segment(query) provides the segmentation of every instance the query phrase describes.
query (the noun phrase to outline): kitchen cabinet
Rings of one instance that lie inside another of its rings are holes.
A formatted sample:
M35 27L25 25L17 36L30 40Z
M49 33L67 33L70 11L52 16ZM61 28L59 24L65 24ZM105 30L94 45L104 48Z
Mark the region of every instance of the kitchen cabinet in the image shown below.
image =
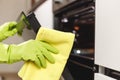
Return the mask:
M95 54L96 52L95 59L95 64L98 64L102 66L108 67L112 69L120 71L120 62L119 64L120 58L120 35L119 37L120 31L120 8L119 10L120 4L119 6L120 2L119 0L96 0L96 25L95 30L96 28L95 33Z
M118 80L113 78L112 78L98 73L95 73L95 80Z
M119 64L120 58L120 35L119 37L120 31L120 8L119 10L120 4L119 6L120 2L119 0L96 0L96 13L95 30L95 64L99 65L103 67L108 68L119 72L116 74L119 74L120 70L120 62ZM104 80L106 80L105 78Z

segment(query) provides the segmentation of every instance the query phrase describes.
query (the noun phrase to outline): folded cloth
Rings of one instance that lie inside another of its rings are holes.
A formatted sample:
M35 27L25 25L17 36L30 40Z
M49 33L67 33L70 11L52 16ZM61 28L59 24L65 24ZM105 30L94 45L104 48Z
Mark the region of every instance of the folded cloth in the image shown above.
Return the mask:
M26 62L21 69L18 74L22 79L23 80L59 80L60 77L63 71L68 58L71 51L72 45L73 45L74 37L75 35L71 33L67 32L63 32L51 29L49 29L41 27L38 32L36 38L38 40L40 40L45 41L49 43L59 50L59 53L57 54L52 54L55 59L55 64L50 64L52 63L47 62L47 68L39 68L35 66L32 62Z

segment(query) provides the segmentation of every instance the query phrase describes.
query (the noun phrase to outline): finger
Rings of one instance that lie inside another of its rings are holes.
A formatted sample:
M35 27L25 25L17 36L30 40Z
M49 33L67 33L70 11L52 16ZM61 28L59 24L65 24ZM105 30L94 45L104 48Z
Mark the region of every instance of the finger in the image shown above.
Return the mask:
M55 60L54 57L50 54L52 53L47 52L45 53L43 53L43 54L48 61L53 64L54 62L55 64Z
M15 28L16 28L17 22L10 22L8 26L9 26L9 30L11 30Z
M17 33L17 29L16 28L12 30L11 34L13 35Z
M43 68L46 68L47 64L46 65L46 61L44 57L41 52L40 52L37 57L38 57L40 63Z
M50 51L56 54L59 52L58 49L57 49L49 44L45 42L40 41L40 44Z
M35 61L34 62L38 68L42 68L40 67L42 66L40 60L36 57Z
M42 53L47 60L51 63L55 63L55 59L54 58L49 51L48 51L44 48L42 46L41 51Z
M13 35L17 33L17 29L16 28L11 31L9 31L11 36L12 35Z
M8 37L11 36L15 35L17 33L17 29L13 29L12 31L9 31L5 33L3 34Z

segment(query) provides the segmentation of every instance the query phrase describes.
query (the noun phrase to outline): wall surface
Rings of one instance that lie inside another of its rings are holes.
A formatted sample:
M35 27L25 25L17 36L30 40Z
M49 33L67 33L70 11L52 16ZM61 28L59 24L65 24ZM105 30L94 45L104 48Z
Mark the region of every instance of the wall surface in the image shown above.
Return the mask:
M0 24L3 24L4 22L9 21L16 20L21 11L25 11L26 13L27 9L26 4L27 4L25 0L9 0L11 1L5 0L0 0Z
M1 25L6 22L12 21L16 21L17 18L21 12L22 11L24 11L26 14L27 12L31 7L30 0L0 0L0 25ZM12 65L4 64L0 64L0 75L4 77L4 80L20 80L20 79L17 75L17 73L22 66L23 64L23 62L17 62L19 63L10 64ZM16 35L7 39L2 42L8 44L14 44L12 43L17 44L18 44L30 39L34 39L36 34L31 30L29 30L25 28L23 32L23 35L21 36Z
M21 12L21 11L25 11L23 12L27 13L31 7L31 5L30 0L0 0L0 25L1 25L6 22L11 21L15 21ZM35 12L37 18L41 25L48 28L53 28L53 19L52 0L47 0L47 1L37 8ZM18 62L10 65L6 64L0 64L0 74L3 78L4 76L4 80L20 80L20 79L17 75L17 73L22 66L23 64L22 60L21 62ZM32 31L34 30L29 30L25 28L23 32L23 35L21 36L16 35L7 39L3 41L3 43L10 44L17 44L21 43L30 39L34 39L36 34Z

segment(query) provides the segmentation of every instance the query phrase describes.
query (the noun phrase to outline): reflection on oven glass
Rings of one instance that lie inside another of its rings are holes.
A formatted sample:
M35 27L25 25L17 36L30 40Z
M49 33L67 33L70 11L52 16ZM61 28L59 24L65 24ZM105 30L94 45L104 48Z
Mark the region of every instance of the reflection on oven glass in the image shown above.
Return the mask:
M94 49L73 49L73 54L79 55L82 54L93 54L94 53Z

